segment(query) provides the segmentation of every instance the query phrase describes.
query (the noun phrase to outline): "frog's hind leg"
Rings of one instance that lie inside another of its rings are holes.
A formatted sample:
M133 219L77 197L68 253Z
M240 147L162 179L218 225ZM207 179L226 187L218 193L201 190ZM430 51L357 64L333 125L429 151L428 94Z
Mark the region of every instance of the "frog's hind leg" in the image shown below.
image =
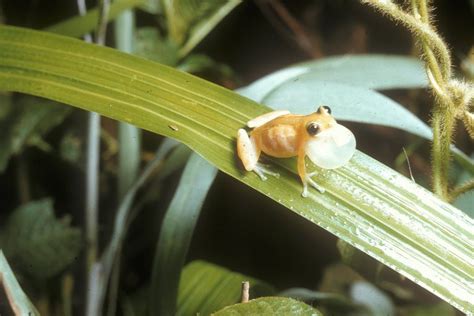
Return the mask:
M257 145L256 145L254 137L249 137L247 133L244 129L239 129L237 137L237 151L238 155L247 171L254 171L262 180L266 180L268 178L264 175L267 174L274 176L279 177L279 174L271 171L264 165L259 163L258 160L261 152Z

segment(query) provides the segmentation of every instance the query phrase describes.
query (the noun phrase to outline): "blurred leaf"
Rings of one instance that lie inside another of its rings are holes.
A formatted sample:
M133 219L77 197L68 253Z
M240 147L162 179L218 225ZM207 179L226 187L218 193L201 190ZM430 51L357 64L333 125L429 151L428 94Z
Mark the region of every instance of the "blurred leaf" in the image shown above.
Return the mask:
M94 31L97 26L98 17L99 15L98 8L94 8L87 11L86 15L80 16L79 15L50 26L44 29L44 31L77 38ZM146 0L118 0L112 2L107 17L107 21L109 22L114 20L118 15L127 10L144 4Z
M4 93L0 92L0 122L8 116L8 115L12 109L12 94L10 93Z
M144 0L144 3L140 6L140 10L141 9L148 13L156 15L162 13L161 1L159 0Z
M12 311L17 315L23 315L34 316L39 315L39 313L23 291L16 278L4 255L2 250L0 248L0 285L7 295Z
M250 315L273 316L284 316L288 315L299 316L311 316L324 315L312 307L296 300L288 298L274 297L263 297L258 299L252 300L246 303L242 303L230 306L227 307L213 314L215 316L227 316Z
M71 111L71 109L58 104L54 101L28 96L20 96L15 100L15 104L10 110L8 116L0 119L0 129L2 132L2 137L0 137L0 172L4 171L11 156L18 154L23 150L26 145L31 145L37 143L39 139L51 129L60 124Z
M144 27L137 30L137 36L136 34L134 53L137 55L153 61L162 63L167 65L174 66L178 61L178 47L172 42L166 39L162 38L156 28L148 27Z
M213 72L217 73L220 77L225 78L230 78L233 74L232 70L229 66L217 62L208 56L200 54L192 54L187 57L178 65L177 69L193 74L205 72Z
M7 256L21 267L23 271L32 276L39 279L45 279L54 276L63 270L67 266L76 260L82 245L80 230L69 226L70 219L66 217L60 220L56 218L53 213L53 203L51 199L43 199L25 204L16 209L6 222L5 226L2 230L2 246Z
M320 309L323 307L325 311L328 311L327 314L332 315L346 315L350 312L365 312L367 311L364 307L353 302L342 294L337 293L314 291L304 288L291 288L281 292L277 294L279 296L290 297L307 303Z
M226 306L239 302L241 297L241 285L243 281L250 281L250 297L256 297L264 295L271 295L274 291L270 286L260 281L238 273L233 272L219 266L203 261L193 261L185 266L182 272L179 286L178 305L178 309L175 315L208 315Z
M266 76L256 81L250 85L241 89L241 94L260 102L270 93L275 89L277 89L283 84L300 81L311 81L313 80L344 84L352 86L376 90L389 89L423 88L428 86L426 75L422 62L415 58L403 56L369 54L371 55L345 55L325 58L301 63L290 66Z
M460 195L453 203L453 205L460 209L470 216L472 218L474 218L474 190L472 190ZM460 185L470 180L472 180L472 175L468 172L464 170L458 177L457 180L457 185Z
M458 208L462 210L472 218L474 218L474 191L472 190L470 191L465 193L461 195L455 200L453 204Z
M182 268L184 264L195 226L205 199L217 173L217 169L195 153L193 153L187 163L173 198L165 214L161 227L160 233L155 251L149 300L152 315L175 315L179 283Z
M417 305L400 307L397 311L397 316L454 316L458 314L454 308L448 304L444 302L439 302L441 303L430 305Z
M62 137L59 149L61 158L73 164L78 164L80 161L82 153L82 139L76 136L73 132L68 132Z
M332 233L464 311L474 308L471 295L474 290L474 282L467 282L474 274L473 219L400 174L358 151L347 165L337 169L321 171L317 181L327 190L323 195L312 189L307 199L301 197L302 187L296 173L294 159L269 159L280 177L261 181L256 174L244 172L235 153L235 133L250 119L270 110L233 92L183 72L108 48L84 43L74 39L36 31L0 25L0 90L15 91L44 96L116 119L122 120L142 128L183 142L221 170Z
M350 290L350 296L354 302L367 307L368 310L375 316L379 315L390 316L395 315L395 310L392 302L388 296L380 290L371 284L367 282L361 281L357 281L352 284Z
M196 0L162 0L162 4L166 15L169 35L174 42L182 47L180 51L180 57L184 56L188 53L236 6L242 1L238 0L206 0L202 1Z

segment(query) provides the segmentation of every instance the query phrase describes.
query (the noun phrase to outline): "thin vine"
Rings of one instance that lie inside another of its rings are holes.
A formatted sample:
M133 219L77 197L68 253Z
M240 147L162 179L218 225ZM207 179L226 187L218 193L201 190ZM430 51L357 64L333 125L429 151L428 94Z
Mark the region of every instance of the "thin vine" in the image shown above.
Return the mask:
M448 47L432 26L428 0L411 0L411 12L407 11L391 0L361 0L361 2L370 5L391 18L407 27L413 34L415 39L421 50L421 58L424 60L427 74L434 97L435 102L432 111L432 118L433 140L431 156L432 156L433 191L444 200L452 200L452 193L456 194L460 190L456 188L449 190L448 175L451 159L450 148L457 118L462 120L470 137L474 139L474 123L473 114L469 112L474 96L474 88L472 84L454 78L452 74L452 62Z

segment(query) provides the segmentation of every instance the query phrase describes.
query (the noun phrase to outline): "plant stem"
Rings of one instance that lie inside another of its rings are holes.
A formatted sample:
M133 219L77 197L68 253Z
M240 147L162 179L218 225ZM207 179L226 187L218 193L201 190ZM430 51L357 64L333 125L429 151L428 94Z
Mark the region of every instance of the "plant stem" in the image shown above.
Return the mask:
M100 133L101 119L99 114L90 111L88 123L88 136L86 171L86 228L87 250L87 271L88 277L86 299L86 311L87 315L92 315L89 311L93 310L93 306L95 301L93 288L97 288L98 278L93 277L96 269L94 267L96 264L99 250L98 231L98 223L99 219L98 212L99 176L100 140ZM104 45L105 41L107 22L107 17L109 6L109 0L100 0L99 7L99 17L95 40L98 45Z
M460 185L451 191L450 195L450 199L451 203L453 201L461 195L469 191L474 189L474 179L471 179Z
M120 121L119 126L119 135L118 133L119 143L118 172L118 195L119 203L123 198L128 190L137 178L140 164L141 133L139 129L132 125ZM117 49L129 53L133 53L133 46L135 27L135 18L133 10L127 10L118 16L114 24L115 40ZM121 251L118 251L114 263L109 287L108 306L107 314L111 316L115 315L116 311L120 271Z

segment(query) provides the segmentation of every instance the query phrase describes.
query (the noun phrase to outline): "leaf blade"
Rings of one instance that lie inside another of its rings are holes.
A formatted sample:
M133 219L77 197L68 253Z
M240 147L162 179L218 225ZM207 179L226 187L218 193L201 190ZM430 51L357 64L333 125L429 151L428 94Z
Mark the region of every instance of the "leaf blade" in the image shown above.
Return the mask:
M161 226L160 234L156 248L153 265L152 282L150 296L150 307L152 315L172 315L176 314L179 280L194 229L204 201L217 173L217 169L196 154L192 154L184 170L174 196L167 210Z

